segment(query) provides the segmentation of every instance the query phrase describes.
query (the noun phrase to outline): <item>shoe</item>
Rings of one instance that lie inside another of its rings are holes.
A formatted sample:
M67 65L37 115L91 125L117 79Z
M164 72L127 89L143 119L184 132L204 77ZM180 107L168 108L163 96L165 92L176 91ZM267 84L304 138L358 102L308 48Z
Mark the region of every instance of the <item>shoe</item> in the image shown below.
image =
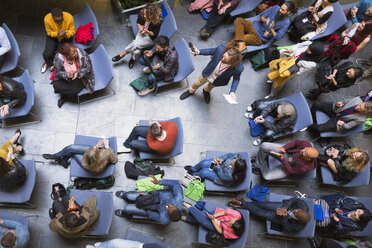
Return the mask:
M246 52L247 48L245 42L239 42L238 45L238 49L241 53Z
M60 109L61 108L63 104L67 101L67 98L63 97L61 97L58 101L57 105Z
M242 208L242 206L240 205L229 202L228 205L229 207L236 208Z
M116 62L120 61L123 57L120 56L120 54L115 56L112 58L113 63L114 62Z
M273 97L274 96L268 95L263 98L266 99Z
M58 159L56 155L54 154L42 154L42 157L45 159L50 160L54 160Z
M25 155L25 151L23 145L22 144L17 142L16 145L16 147L19 146L23 147L22 148L22 150L17 152L19 153L18 154L22 156Z
M66 170L69 166L68 161L68 159L60 159L59 161L58 159L58 164L62 165Z
M205 103L208 104L210 103L210 93L205 91L203 88L203 95Z
M370 60L366 59L356 59L356 64L360 65L361 66L370 66L368 62Z
M47 63L45 62L44 62L41 67L41 73L43 74L47 71L48 67Z
M54 219L56 216L56 215L55 211L51 208L49 210L49 215L50 219Z
M250 106L248 106L246 110L248 112L250 112L254 109Z
M140 91L138 91L138 95L143 96L144 96L150 93L155 90L155 85L153 88L149 88L147 87L144 89Z
M144 69L143 67L143 72L147 74L150 74L151 72L150 68L149 67L145 67Z
M252 173L256 175L261 175L261 169L258 167L254 165L252 165Z
M304 128L300 130L300 132L304 132L305 131L309 128L307 127Z
M252 165L256 163L256 157L251 157L251 161L250 159Z
M86 247L84 248L96 248L96 246L90 245L86 245ZM99 247L98 245L97 247Z
M183 92L180 96L180 100L183 100L187 98L192 95L194 94L192 93L190 93L188 89L187 91Z
M114 212L116 216L122 217L126 217L131 218L131 216L124 213L124 211L120 209L116 209L115 212Z
M233 198L229 200L229 203L234 203L232 204L240 205L240 206L245 202L244 199L245 198Z
M188 165L189 166L184 166L184 168L189 174L193 175L192 166Z
M259 146L262 142L263 141L259 138L255 140L254 139L253 145L255 146Z
M116 191L115 195L119 198L125 200L126 199L125 195L126 197L126 192L124 191Z
M200 31L200 35L202 38L206 38L205 39L210 37L210 33L207 32L206 28L202 28Z
M310 100L315 100L314 96L310 93L306 93L308 94L304 94L306 95L304 96Z
M132 151L132 149L130 148L128 148L123 145L117 148L117 153L131 153Z
M128 65L129 69L132 69L134 67L135 61L135 60L131 58L129 61Z
M49 70L52 72L56 69L55 68L54 66L51 66Z
M21 130L18 128L15 132L15 134L19 133L19 135L17 139L16 139L14 143L18 143L18 141L21 135Z
M266 81L267 84L272 84L273 82L274 81L269 79L267 80Z
M249 119L253 119L253 113L245 113L244 116L245 118Z

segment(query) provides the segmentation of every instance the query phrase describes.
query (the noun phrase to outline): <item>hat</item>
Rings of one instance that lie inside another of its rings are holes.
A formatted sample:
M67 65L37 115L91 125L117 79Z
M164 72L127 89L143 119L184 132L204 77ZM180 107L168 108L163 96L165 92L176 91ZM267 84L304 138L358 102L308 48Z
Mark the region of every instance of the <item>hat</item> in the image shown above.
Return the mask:
M295 109L293 105L291 104L285 104L283 105L279 105L277 110L279 117L288 116L290 116L294 114L295 113Z

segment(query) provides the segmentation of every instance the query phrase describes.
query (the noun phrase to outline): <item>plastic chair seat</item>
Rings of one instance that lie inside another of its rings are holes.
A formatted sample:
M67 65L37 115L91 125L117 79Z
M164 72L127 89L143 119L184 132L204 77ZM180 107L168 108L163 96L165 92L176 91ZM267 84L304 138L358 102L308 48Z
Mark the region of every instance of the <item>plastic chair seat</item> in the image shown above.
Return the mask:
M14 70L17 66L19 59L20 55L20 50L16 39L11 31L5 23L4 24L3 22L2 27L5 31L8 38L11 46L11 50L3 56L5 56L5 57L3 65L0 68L0 74L1 74Z
M230 16L235 16L243 14L253 10L263 1L259 0L241 0L234 10L232 12L231 10Z
M99 28L97 20L93 12L88 3L87 2L84 6L84 7L80 13L76 15L73 16L74 21L75 25L75 33L79 27L79 26L83 26L91 22L94 28L94 37L95 39L91 41L87 41L87 44L81 43L76 43L75 36L73 38L73 45L83 49L87 49L92 47L95 43L99 35Z
M7 220L11 220L16 221L22 224L27 227L28 227L28 219L25 217L21 215L9 213L10 212L4 212L0 211L0 219Z
M337 132L324 132L320 133L320 136L323 137L345 137L356 133L361 132L364 130L364 123L362 123L349 130L344 130ZM317 111L316 114L316 120L317 124L321 124L326 123L329 119L329 117L324 113L320 111Z

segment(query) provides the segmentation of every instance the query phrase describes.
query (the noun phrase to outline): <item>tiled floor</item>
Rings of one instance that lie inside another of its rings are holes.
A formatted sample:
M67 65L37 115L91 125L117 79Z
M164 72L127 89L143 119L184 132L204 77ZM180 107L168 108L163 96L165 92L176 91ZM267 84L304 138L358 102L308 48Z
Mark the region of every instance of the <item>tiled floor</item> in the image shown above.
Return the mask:
M36 95L34 111L43 119L41 123L22 127L22 141L27 152L26 159L31 158L42 161L41 154L55 152L73 142L76 134L99 136L116 136L120 138L127 137L132 127L142 118L165 119L177 116L182 117L185 135L184 152L175 158L175 165L162 166L166 171L166 178L180 179L184 173L183 166L197 162L200 158L200 152L208 150L235 151L247 151L254 156L258 148L253 147L246 119L243 116L245 107L256 99L264 97L269 91L269 86L263 81L269 69L254 72L247 58L243 63L245 67L237 93L238 105L228 105L221 94L229 92L229 86L213 89L211 104L205 105L200 89L195 96L182 102L178 98L182 90L158 96L150 95L140 98L128 84L141 74L141 65L129 70L127 65L128 59L114 66L115 76L111 84L116 92L115 96L85 104L67 103L59 110L57 106L58 97L54 93L49 79L50 73L40 74L40 69L45 40L44 36L43 17L52 7L59 6L73 14L78 13L86 2L90 4L98 19L101 34L97 43L105 46L110 57L116 55L134 38L130 28L122 24L120 17L109 0L91 0L85 1L69 0L62 1L52 0L0 0L0 15L14 33L19 43L21 52L20 65L30 70L32 78L36 81L35 86ZM35 210L9 209L12 211L38 214L39 218L30 218L30 227L31 239L28 247L55 248L82 247L94 241L86 239L68 240L48 229L51 185L56 182L67 184L69 180L68 170L45 161L37 165L37 182L31 201L39 207ZM114 216L109 238L123 237L127 228L131 227L143 232L164 237L167 244L174 248L192 247L192 242L197 239L197 228L181 222L164 227L134 223ZM186 5L182 6L178 0L173 9L177 22L178 30L171 40L175 42L181 37L192 42L199 48L205 48L227 43L233 36L233 25L224 25L207 41L199 40L198 31L204 22L198 14L188 14ZM260 237L256 234L265 231L265 223L253 218L249 227L249 238L245 247L307 247L306 240L287 241ZM297 189L313 197L332 191L319 188L317 180L302 182L297 188L285 187L271 187L270 192L291 194ZM365 94L371 87L371 81L364 80L358 85L326 95L321 95L320 100L335 100ZM313 72L309 72L287 83L280 96L286 96L299 91L304 92L313 87ZM116 183L109 191L134 189L135 182L126 178L123 169L125 161L133 157L129 155L120 155L115 171ZM371 137L361 134L357 134L345 139L351 144L372 151ZM195 61L196 69L189 77L190 82L196 79L210 58L206 56L198 56ZM350 189L347 194L359 196L371 196L372 186ZM361 52L351 57L353 61L357 56L365 58L371 55L372 45L368 44ZM1 143L10 138L16 128L1 129ZM305 132L294 135L296 138L312 140L316 137ZM204 199L227 203L227 197L208 197ZM123 207L123 202L116 197L113 202L116 208ZM252 179L254 184L262 182L255 174ZM289 44L287 39L283 38L278 44ZM304 1L300 5L305 6L311 1Z

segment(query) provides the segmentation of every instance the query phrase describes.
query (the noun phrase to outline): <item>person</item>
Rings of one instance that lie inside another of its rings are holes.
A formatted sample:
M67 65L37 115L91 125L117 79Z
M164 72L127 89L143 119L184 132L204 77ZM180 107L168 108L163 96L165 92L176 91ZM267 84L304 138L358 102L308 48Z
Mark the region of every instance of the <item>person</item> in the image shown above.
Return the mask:
M166 155L170 153L173 149L177 138L177 126L174 121L162 122L152 121L150 118L148 121L149 125L138 125L133 128L129 136L123 144L125 149L122 151L130 153L132 149L141 152L145 152L155 154ZM138 140L138 137L142 137L146 140Z
M344 10L346 18L349 20L351 20L353 24L355 23L359 23L364 20L372 18L372 1L370 0L360 0L359 2L349 9Z
M6 57L5 55L11 51L11 45L5 30L1 27L0 28L0 69L5 61Z
M97 199L94 195L84 202L82 206L79 206L75 201L74 197L64 196L61 201L57 200L54 201L52 210L50 210L50 216L52 219L49 225L51 231L59 233L67 238L76 238L81 237L89 233L93 228L94 230L93 224L97 221L100 214L100 210L96 209L97 203Z
M152 175L150 175L153 183L159 185L163 185L165 189L150 192L150 193L155 192L157 201L156 206L150 210L141 209L136 207L138 201L138 197L143 195L136 191L131 191L127 192L123 191L118 191L115 193L117 197L126 201L129 203L123 209L119 209L115 210L115 214L120 217L124 217L141 216L147 217L163 225L167 225L172 222L178 222L181 217L181 213L183 198L183 193L182 188L179 181L175 180L168 180L164 179L159 181Z
M95 174L99 174L103 172L108 164L116 164L118 161L118 159L114 152L112 148L109 147L109 140L106 138L99 140L97 144L93 146L78 144L73 144L68 146L64 148L59 152L54 154L42 154L44 159L48 159L55 160L65 168L67 168L69 159L73 157L78 163L81 167L90 172Z
M302 175L308 172L316 169L318 153L317 149L312 146L309 142L302 140L294 140L282 146L278 144L266 142L262 143L257 154L257 158L253 160L255 162L252 168L252 172L256 174L261 173L265 180L276 180L281 179L287 177L291 175ZM277 166L273 168L269 168L268 159L269 155L273 156L281 162L281 166Z
M19 144L19 139L21 135L21 130L19 129L17 129L14 134L13 137L2 146L1 145L0 152L0 157L6 160L8 159L9 166L16 166L11 158L9 160L8 158L9 146L13 148L12 149L13 154L17 153L17 152L22 155L24 154L23 146L20 142ZM15 146L15 147L12 146L16 145Z
M114 57L112 59L113 62L118 62L128 54L132 54L128 65L130 69L133 67L137 56L141 53L141 49L147 48L154 44L154 39L157 38L159 33L162 22L161 15L161 9L157 5L152 3L149 3L139 12L136 25L138 29L138 33L137 33L135 38L129 45L125 47L125 51Z
M349 182L354 179L357 174L365 169L369 161L369 157L367 153L363 150L357 147L351 148L348 144L344 143L345 144L336 144L327 146L324 152L324 154L319 156L318 161L321 165L327 167L331 170L332 174L334 180L340 184L345 184Z
M269 221L277 225L277 229L280 231L284 231L292 233L298 232L304 229L306 225L311 219L308 207L305 201L296 197L293 197L289 199L282 200L282 202L252 202L244 201L244 199L236 199L234 198L229 201L229 206L249 210L250 214L258 216L267 221Z
M372 75L372 56L368 59L356 59L356 62L358 65L367 67L367 68L364 72L362 77L364 78L371 77Z
M318 101L313 104L310 110L312 114L313 120L316 120L316 111L320 111L326 114L330 119L326 122L322 124L313 123L309 128L316 132L339 132L345 130L349 130L356 126L365 121L367 117L367 113L372 112L372 101L363 102L360 97L354 97L354 98L347 100L334 103L330 102L322 102Z
M162 35L157 37L154 41L154 45L151 50L144 50L144 56L139 59L140 64L147 66L143 70L143 72L149 74L147 78L147 87L137 93L141 96L146 95L155 90L158 81L173 82L174 79L178 72L179 67L178 60L178 54L176 49L170 42L169 38ZM152 66L151 62L156 65Z
M23 84L12 79L11 78L0 75L0 113L1 117L4 117L9 114L9 111L14 108L23 105L26 101L27 97L27 93L25 92Z
M224 47L223 45L219 45L219 46L215 48L203 49L199 50L195 47L191 48L191 53L195 55L212 55L212 59L204 69L198 79L192 84L188 90L181 94L180 100L183 100L194 94L197 89L202 85L207 83L203 90L204 101L209 105L210 99L210 93L213 88L227 85L232 77L233 79L230 91L230 95L233 100L236 100L236 96L235 93L239 83L241 74L243 72L244 68L241 62L242 60L242 56L238 49L234 47Z
M26 248L27 244L29 240L29 234L28 227L17 221L11 220L6 220L0 219L0 243L1 247L8 248Z
M211 213L207 211L202 210L185 202L183 204L188 210L188 215L181 217L183 221L193 224L200 225L206 229L210 231L214 231L222 235L223 235L224 239L234 240L239 238L244 232L245 227L245 223L243 218L240 212L230 208L224 209L218 207Z
M288 28L290 23L288 15L296 12L296 8L295 4L291 1L283 3L281 6L276 5L271 7L266 11L260 15L260 19L256 21L252 21L246 20L240 17L236 19L235 24L235 34L234 39L229 42L226 46L227 47L238 45L239 52L246 50L246 45L253 45L258 46L266 43L272 40L274 42L280 39L285 33Z
M44 18L44 23L46 31L47 36L46 37L46 41L45 48L43 54L44 62L41 67L41 72L43 75L50 66L52 71L54 70L53 66L53 60L55 51L59 49L65 42L72 42L72 38L75 33L75 26L73 17L70 13L63 11L59 8L53 8L50 13L47 14Z
M227 153L217 158L215 157L212 159L206 159L201 161L197 164L193 166L184 166L185 170L187 170L189 174L213 181L215 184L229 187L233 187L240 184L244 181L246 175L247 165L245 160L241 158L239 154L233 153Z
M290 30L289 37L293 42L297 42L301 40L310 40L317 35L322 33L326 30L327 26L327 22L333 13L334 9L332 4L338 1L336 0L315 0L312 5L308 7L308 11L305 11L297 16L292 22L290 26Z
M363 76L363 71L361 67L355 67L351 61L345 61L345 62L332 68L328 65L323 65L318 67L317 70L316 81L315 81L318 86L317 88L312 89L305 95L308 99L313 100L317 99L320 94L324 93L328 93L331 91L335 91L341 88L346 88L355 85L356 80Z
M117 239L113 239L103 242L98 242L93 245L87 245L86 248L125 248L123 247L132 248L161 248L162 246L156 243L151 243L147 242L143 243L138 241L123 239L115 238Z
M286 81L294 77L302 74L316 67L318 61L320 61L324 51L324 44L317 41L313 43L309 41L297 44L291 48L287 49L281 50L281 54L289 57L277 59L270 62L269 65L271 71L268 75L268 79L267 83L271 83L274 81L272 85L271 91L269 95L265 97L266 99L274 96L278 94L283 87Z
M346 234L348 234L353 231L362 231L367 226L369 222L372 218L372 214L363 204L358 201L340 194L335 194L331 195L322 196L320 200L324 200L327 204L329 208L328 213L329 213L328 224L324 226L319 229L320 233L324 234L328 234L332 236Z
M62 46L58 51L54 59L55 75L53 82L53 86L55 93L62 94L58 101L58 105L59 109L70 97L76 97L85 87L91 95L94 92L95 82L91 59L88 55L83 49L73 46L72 43L66 42Z
M205 39L209 38L211 34L215 31L218 26L223 20L226 16L228 16L235 7L239 4L240 0L213 0L213 7L210 13L209 17L205 26L201 28L200 32L200 36L204 39Z
M297 115L295 107L289 102L281 100L270 103L263 101L257 101L253 104L254 108L254 113L246 113L245 117L249 119L253 119L256 124L262 124L265 130L263 134L257 139L252 143L256 146L260 145L264 141L271 141L275 135L292 131L296 123L297 119Z

